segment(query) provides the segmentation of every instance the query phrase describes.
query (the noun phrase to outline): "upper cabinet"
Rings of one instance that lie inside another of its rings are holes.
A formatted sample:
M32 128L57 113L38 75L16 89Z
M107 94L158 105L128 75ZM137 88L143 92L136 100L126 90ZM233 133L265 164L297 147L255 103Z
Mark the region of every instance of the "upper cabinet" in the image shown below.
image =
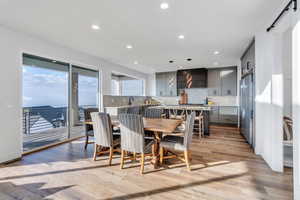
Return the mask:
M221 96L237 96L237 69L235 68L227 68L220 71L221 87Z
M220 96L221 94L221 87L220 70L218 69L209 69L208 72L208 95L211 96Z
M250 73L254 70L255 66L255 41L253 41L247 49L243 55L241 59L241 66L242 76L246 75L246 74Z
M177 96L182 89L191 88L207 88L208 96L237 96L237 67L227 67L226 68L204 69L206 68L184 70L180 70L176 72L168 72L156 73L156 95L163 97L170 97Z
M161 73L156 73L156 95L159 96L163 96L168 97L177 96L177 85L176 76L176 72L165 72Z
M209 69L208 72L208 95L211 96L236 96L237 94L237 68L235 67L227 67L225 68Z

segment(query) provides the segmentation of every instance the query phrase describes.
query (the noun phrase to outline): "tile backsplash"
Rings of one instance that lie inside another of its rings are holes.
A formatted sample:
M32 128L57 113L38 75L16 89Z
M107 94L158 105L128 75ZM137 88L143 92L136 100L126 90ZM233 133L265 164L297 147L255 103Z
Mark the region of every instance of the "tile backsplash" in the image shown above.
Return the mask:
M187 92L188 98L188 104L206 104L206 99L208 95L208 90L205 88L192 88L190 89L185 89L186 94Z
M126 106L128 105L130 96L120 96L104 95L103 98L103 103L104 107L111 107ZM144 104L146 99L151 99L151 97L143 96L133 96L132 106L133 105L140 105Z
M238 97L236 96L208 96L209 100L215 103L214 104L214 105L223 106L238 106Z
M190 91L187 91L188 95L188 103L193 104L205 104L205 100L207 96L211 101L215 103L212 105L221 106L238 106L238 97L236 96L209 96L208 97L206 92L204 90L206 89L198 90L194 89L190 89ZM178 105L179 99L181 98L177 97L160 97L152 96L154 97L144 96L135 96L132 105L142 105L144 104L146 99L152 99L152 102L154 102L166 105ZM118 96L104 95L103 97L103 101L104 107L112 107L127 106L129 101L130 96Z
M185 89L186 92L188 96L188 103L191 104L206 104L206 98L208 97L210 101L214 102L214 105L225 106L237 106L238 104L238 100L237 96L209 96L208 93L208 89L206 88L192 88L190 89Z

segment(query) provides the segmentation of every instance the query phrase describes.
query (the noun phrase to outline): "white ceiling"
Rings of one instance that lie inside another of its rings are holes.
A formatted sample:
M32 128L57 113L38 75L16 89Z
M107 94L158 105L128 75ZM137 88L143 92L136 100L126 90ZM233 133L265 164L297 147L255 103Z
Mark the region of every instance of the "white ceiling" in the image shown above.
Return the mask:
M213 63L218 62L220 66L235 65L258 29L263 28L264 23L270 18L278 6L282 4L282 0L162 0L41 0L0 0L0 24L49 40L74 49L112 61L143 72L164 71L176 70L181 66L185 68L200 67L215 67ZM169 2L169 9L161 10L159 5L163 2ZM97 24L102 28L97 31L91 29L91 24ZM185 35L185 39L180 40L176 37L181 34ZM132 49L126 49L126 44L132 44ZM212 54L216 50L221 51L219 55ZM192 62L187 62L186 58L192 58ZM175 60L171 65L168 60ZM136 60L140 64L133 64Z

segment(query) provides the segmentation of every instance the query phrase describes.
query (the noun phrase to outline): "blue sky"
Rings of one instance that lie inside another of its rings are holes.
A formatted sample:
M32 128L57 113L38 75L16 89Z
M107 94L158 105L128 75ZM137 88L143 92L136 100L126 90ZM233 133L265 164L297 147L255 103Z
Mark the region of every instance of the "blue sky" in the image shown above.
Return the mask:
M48 105L57 107L60 106L66 106L68 103L68 73L66 72L47 69L29 66L23 66L23 107L41 106ZM97 88L98 80L93 77L83 76L79 75L79 105L96 105L97 99Z

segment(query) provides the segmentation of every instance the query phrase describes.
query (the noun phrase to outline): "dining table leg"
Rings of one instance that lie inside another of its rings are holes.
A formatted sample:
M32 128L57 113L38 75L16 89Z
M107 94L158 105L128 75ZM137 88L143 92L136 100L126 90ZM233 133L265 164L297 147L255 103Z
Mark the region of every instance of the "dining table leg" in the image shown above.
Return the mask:
M160 167L159 164L159 152L160 146L161 134L158 132L154 132L154 145L153 143L154 147L154 153L153 158L151 163L153 164L154 169L156 169Z

